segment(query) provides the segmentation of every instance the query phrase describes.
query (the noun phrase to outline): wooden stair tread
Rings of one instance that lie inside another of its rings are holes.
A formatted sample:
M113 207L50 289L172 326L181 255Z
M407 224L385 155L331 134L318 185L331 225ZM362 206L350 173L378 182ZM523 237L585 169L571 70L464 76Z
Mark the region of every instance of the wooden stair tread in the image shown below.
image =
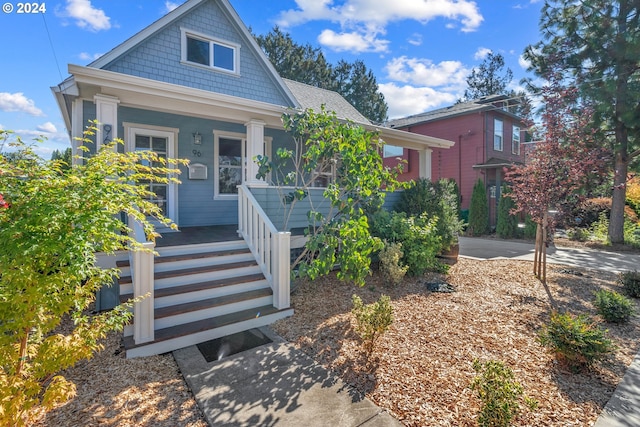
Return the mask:
M242 249L225 250L195 253L191 253L179 255L160 256L154 257L154 264L170 262L176 262L194 259L214 258L224 256L228 256L245 254L249 254L250 250L247 248ZM117 267L121 268L130 266L129 260L121 260L116 262Z
M154 298L166 297L180 294L212 289L239 284L257 281L265 279L264 275L261 273L254 274L215 280L164 288L154 290ZM134 296L131 294L120 295L120 301L125 302Z
M261 289L255 290L228 295L205 299L192 302L185 303L154 309L154 316L155 319L178 315L199 310L223 306L223 305L241 302L272 295L272 291L271 288L263 288Z
M175 270L154 273L154 279L156 280L202 273L206 273L231 269L238 268L257 266L257 262L254 260L246 261L216 265L211 265ZM124 276L119 279L119 284L132 284L131 276Z
M155 331L155 340L150 342L137 345L134 342L132 336L125 337L123 341L126 350L135 348L184 336L201 332L252 319L277 313L280 311L287 311L292 309L279 310L271 305L268 305L206 319L180 325L173 326Z

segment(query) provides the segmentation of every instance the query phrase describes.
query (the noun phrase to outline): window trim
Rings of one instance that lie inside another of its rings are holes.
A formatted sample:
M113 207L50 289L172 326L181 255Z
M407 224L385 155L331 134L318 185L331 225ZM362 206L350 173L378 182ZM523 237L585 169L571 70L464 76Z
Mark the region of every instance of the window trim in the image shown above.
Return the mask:
M237 200L238 196L237 194L229 194L221 193L219 188L220 182L219 170L220 168L220 151L219 142L220 138L227 139L231 139L240 141L241 147L241 163L240 167L241 171L241 184L244 183L245 174L246 166L245 168L246 146L246 136L245 134L230 132L220 132L214 130L214 171L213 175L214 187L214 200Z
M520 127L516 125L512 125L512 154L519 155L521 154L521 140ZM517 145L516 144L516 139L517 141Z
M234 75L240 75L240 66L239 55L241 46L239 44L220 39L181 27L181 63L186 65L198 67L209 70L213 70ZM209 65L199 63L190 61L187 58L187 38L197 39L209 43ZM229 48L233 50L233 70L217 66L215 66L214 45L218 45Z
M500 151L500 152L504 151L504 121L500 119L496 118L494 118L493 139L493 147L494 151ZM500 136L500 142L499 149L496 145L496 137ZM500 132L498 135L497 127L497 123L499 122L500 124Z

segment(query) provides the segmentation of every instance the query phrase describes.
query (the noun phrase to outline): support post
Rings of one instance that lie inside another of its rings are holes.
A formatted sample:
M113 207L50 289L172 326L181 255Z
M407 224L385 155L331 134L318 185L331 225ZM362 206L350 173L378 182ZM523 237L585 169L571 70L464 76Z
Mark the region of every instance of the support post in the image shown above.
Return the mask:
M263 180L256 178L259 170L258 166L253 159L258 155L264 155L264 130L265 122L255 119L253 119L245 124L247 130L246 159L246 178L245 183L249 186L265 186L268 184Z
M153 251L155 246L155 242L142 242L143 250L137 250L133 252L133 263L132 268L133 286L134 298L145 297L134 304L134 342L138 344L149 342L154 340L154 256Z
M290 236L291 232L279 232L272 235L272 253L271 260L272 264L273 292L273 305L278 309L285 309L290 307Z

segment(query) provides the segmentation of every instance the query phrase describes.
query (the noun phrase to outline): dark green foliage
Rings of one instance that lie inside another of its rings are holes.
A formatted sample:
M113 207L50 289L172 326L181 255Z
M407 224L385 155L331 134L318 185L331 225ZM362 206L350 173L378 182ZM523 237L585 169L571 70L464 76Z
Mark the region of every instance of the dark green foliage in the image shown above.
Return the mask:
M365 349L370 353L372 352L376 341L380 336L386 332L393 322L393 308L388 296L382 295L379 300L374 303L366 305L362 302L361 298L354 294L352 297L353 306L352 313L356 320L356 331L360 336L364 342Z
M70 147L63 151L55 150L52 152L51 161L60 161L60 169L64 171L70 169L72 162L72 150Z
M623 323L628 321L634 310L634 305L632 301L626 297L614 291L604 290L600 290L595 295L595 300L594 304L597 308L598 312L607 322L618 323Z
M537 230L537 223L535 223L532 219L530 215L526 215L525 219L524 236L527 239L535 239Z
M498 206L498 213L496 231L497 235L502 238L512 238L516 235L518 223L516 216L511 214L511 212L515 207L515 203L513 199L508 196L508 187L503 185Z
M640 272L636 271L628 271L620 274L618 280L622 285L626 293L630 296L634 298L640 298Z
M561 314L553 313L549 323L543 326L539 333L539 340L541 344L549 348L556 354L556 358L574 370L579 371L607 357L614 349L613 343L606 336L606 331L598 327L591 319L584 315L574 316L569 313Z
M404 213L380 211L372 219L370 227L372 235L391 243L402 243L402 264L408 266L407 274L411 276L418 276L429 270L441 271L447 267L437 261L436 255L442 250L441 239L436 230L437 217L429 218L425 213L415 217L409 217Z
M488 232L489 225L488 222L488 202L484 183L480 178L474 186L472 192L469 214L469 219L468 230L471 235L477 236L482 235Z
M513 371L502 362L493 360L481 364L478 360L474 360L473 367L478 375L473 380L471 386L482 403L477 422L479 427L509 427L520 411L520 399L523 398L528 407L533 411L537 406L537 402L523 395L523 388L515 379Z
M503 54L490 52L479 66L474 68L469 76L465 79L468 86L464 93L464 98L466 101L478 99L484 96L498 95L507 93L506 88L513 78L513 73L508 66L502 75L505 64Z
M268 34L256 36L256 40L280 75L285 78L320 88L335 91L339 93L364 116L374 123L381 123L386 120L388 108L384 96L380 91L375 76L362 60L357 60L352 63L341 60L334 66L327 62L321 49L308 44L302 45L294 42L289 33L283 33L277 25Z
M438 221L436 226L437 232L440 237L443 250L447 250L457 242L457 238L463 228L463 223L459 216L459 194L457 186L454 180L442 179L434 183L427 179L422 178L416 181L402 193L394 209L399 212L403 212L410 216L418 216L424 213L429 217L437 217Z

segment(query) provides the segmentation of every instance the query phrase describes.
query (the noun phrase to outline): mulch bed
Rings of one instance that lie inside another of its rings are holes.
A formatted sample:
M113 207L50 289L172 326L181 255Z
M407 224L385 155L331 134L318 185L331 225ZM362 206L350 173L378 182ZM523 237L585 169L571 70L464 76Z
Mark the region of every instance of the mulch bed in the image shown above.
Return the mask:
M612 358L586 372L572 373L555 362L554 357L537 342L537 332L550 315L549 297L542 284L532 276L532 263L513 261L477 261L460 259L447 276L433 275L418 279L408 278L398 287L384 286L376 275L362 288L339 282L332 276L301 285L292 298L295 316L275 323L274 329L323 365L330 369L408 426L475 426L480 403L469 386L475 374L472 366L473 360L499 360L510 366L529 397L539 400L539 408L532 413L524 409L514 426L592 426L640 347L640 318L636 315L627 325L603 324L618 347ZM594 292L601 288L620 290L614 274L549 265L548 281L551 294L561 312L585 313L600 321L592 304ZM354 329L351 300L355 292L368 304L387 293L392 299L395 321L391 328L377 343L373 354L368 358ZM429 290L429 283L450 283L455 292L434 292Z

